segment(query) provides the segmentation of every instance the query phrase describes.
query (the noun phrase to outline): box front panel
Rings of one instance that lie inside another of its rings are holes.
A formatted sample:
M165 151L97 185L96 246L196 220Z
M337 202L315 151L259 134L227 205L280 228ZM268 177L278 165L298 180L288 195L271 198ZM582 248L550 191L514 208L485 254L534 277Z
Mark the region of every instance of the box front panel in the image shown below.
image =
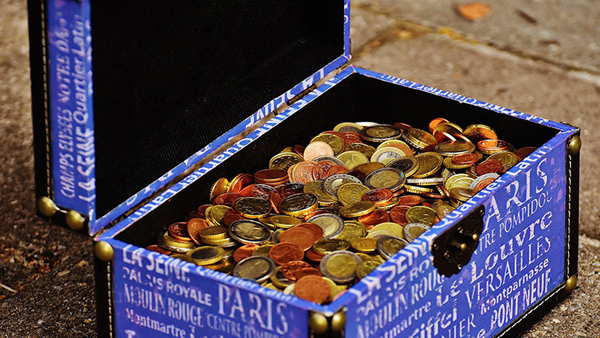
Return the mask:
M249 173L265 168L269 158L286 146L308 142L311 136L345 121L406 122L419 127L438 116L444 116L459 124L482 123L493 125L499 134L515 142L516 147L533 145L540 149L438 224L326 308L291 297L281 299L290 306L330 313L345 308L348 316L346 336L379 337L386 336L476 336L480 331L484 337L496 334L564 280L565 210L565 141L572 129L561 130L557 124L495 106L489 110L485 103L440 91L433 95L409 88L419 86L408 81L377 75L363 76L348 68L338 77L311 93L154 200L102 235L98 239L129 245L128 252L138 250L144 262L148 262L149 251L140 248L153 244L169 224L182 220L188 213L207 201L211 185L221 177L229 178L244 172ZM432 240L483 203L486 210L484 233L470 263L457 275L448 278L440 276L433 266L430 249ZM133 326L124 308L132 308L126 297L124 283L141 285L141 289L150 289L144 282L131 281L125 272L136 265L119 260L133 261L121 254L115 260L115 301L117 329L120 333L122 325ZM203 269L190 274L190 281L199 287L212 289L214 300L219 296L218 279L201 276ZM285 315L288 325L301 328L306 324L306 315ZM255 298L250 293L264 294L264 289L256 287L236 303L247 305L245 299ZM237 306L232 306L238 322L245 323ZM149 313L152 318L169 318L160 313ZM236 284L236 280L221 274L221 279ZM218 307L212 307L211 314L220 315ZM303 318L301 322L291 321L290 317ZM165 290L156 292L166 299Z
M565 280L565 218L566 214L565 147L559 144L552 147L544 146L494 182L435 226L439 229L458 222L482 202L485 206L484 231L471 260L458 274L448 278L439 274L432 262L431 245L435 238L434 234L426 234L417 239L415 245L402 251L380 268L380 273L363 278L364 285L350 291L357 295L356 302L347 306L348 322L345 331L353 337L488 337L496 335L519 318L525 312L540 302Z
M294 305L295 298L273 290L265 290L267 295L251 291L261 288L258 284L229 276L173 258L129 245L115 248L113 291L115 301L118 305L115 310L115 328L117 337L150 337L160 335L184 338L205 337L308 337L308 311Z

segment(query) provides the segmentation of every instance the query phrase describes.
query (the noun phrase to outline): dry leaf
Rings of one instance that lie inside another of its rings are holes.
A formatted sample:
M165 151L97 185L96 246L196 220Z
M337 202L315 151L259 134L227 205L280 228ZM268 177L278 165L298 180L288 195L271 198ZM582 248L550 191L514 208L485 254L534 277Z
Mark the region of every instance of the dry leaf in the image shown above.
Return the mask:
M472 20L478 20L489 14L491 10L489 6L483 3L476 2L476 3L467 4L462 6L458 7L458 10L461 15L467 19Z

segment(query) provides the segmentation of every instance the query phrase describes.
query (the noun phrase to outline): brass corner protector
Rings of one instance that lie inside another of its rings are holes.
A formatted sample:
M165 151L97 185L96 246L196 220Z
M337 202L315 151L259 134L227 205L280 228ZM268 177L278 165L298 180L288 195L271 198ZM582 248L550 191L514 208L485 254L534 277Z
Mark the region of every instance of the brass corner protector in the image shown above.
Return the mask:
M40 214L46 217L52 217L59 209L58 207L53 200L48 197L43 197L39 198L37 202L37 208Z
M344 310L340 310L342 311L337 312L330 317L328 317L321 313L317 312L311 312L309 315L309 326L312 331L317 335L323 335L329 333L337 336L343 332L345 327L346 321L346 315Z
M569 139L567 146L567 150L570 155L577 155L580 151L582 145L580 135L576 134Z
M578 279L577 275L574 275L570 277L566 280L564 291L566 295L568 295L572 293L575 289L577 285L578 281Z
M100 241L95 244L95 248L94 249L95 253L98 258L99 259L104 262L109 262L113 260L114 256L114 251L111 245L108 243L104 241Z
M78 231L82 230L86 222L86 221L85 217L81 215L81 214L74 210L69 210L66 214L65 219L68 226L73 230Z

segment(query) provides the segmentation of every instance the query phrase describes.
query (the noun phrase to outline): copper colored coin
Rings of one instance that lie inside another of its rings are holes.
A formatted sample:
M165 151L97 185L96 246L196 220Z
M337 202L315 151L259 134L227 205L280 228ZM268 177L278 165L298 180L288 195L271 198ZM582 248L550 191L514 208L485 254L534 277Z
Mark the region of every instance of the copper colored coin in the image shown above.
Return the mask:
M236 263L241 261L242 260L251 256L253 251L259 247L261 245L257 244L247 244L242 246L235 250L233 257Z
M279 192L275 191L270 194L269 199L271 206L276 213L280 213L278 207L280 206L279 205L283 199L280 194Z
M301 145L295 145L293 148L294 152L300 155L304 155L303 154L305 150L305 147Z
M315 241L315 236L311 230L307 228L303 227L297 227L297 226L286 230L281 233L279 237L279 242L281 243L285 242L297 244L304 252L305 251L311 248Z
M346 146L353 143L360 143L363 141L362 140L359 133L354 132L344 132L340 134L343 136L341 136L344 141L344 146Z
M306 251L306 258L311 261L316 262L320 262L324 256L324 255L319 254L317 253L311 248L310 250Z
M357 178L363 182L366 177L366 173L363 171L358 169L355 169L348 171L346 174L353 176Z
M392 221L403 226L407 224L406 213L410 207L411 206L402 205L401 206L397 206L391 209L390 212L390 217Z
M287 183L281 187L280 192L281 197L284 198L297 193L302 193L304 189L304 184L300 183Z
M226 212L222 220L223 224L227 226L231 225L233 222L244 218L239 211L232 209Z
M497 139L487 139L480 141L477 143L477 147L481 152L486 153L495 152L508 149L510 145L505 141Z
M427 192L422 194L424 195L422 196L435 199L443 199L447 197L444 194L436 193Z
M287 278L294 281L298 280L299 278L296 273L300 270L306 268L313 268L310 264L304 261L291 261L282 265L281 270L282 274Z
M239 198L244 196L238 193L225 193L220 195L219 195L213 200L213 204L216 205L223 205L232 206L234 201Z
M324 233L323 232L323 228L317 224L315 223L302 223L295 226L303 228L307 229L310 233L311 231L313 238L313 243L321 239L322 239Z
M488 159L475 167L475 172L480 176L489 173L498 173L502 171L503 167L502 163L498 160L494 159Z
M400 196L399 199L398 205L401 206L412 206L420 204L422 202L422 198L420 196L416 195L406 195L404 196Z
M305 161L312 161L315 157L322 156L334 156L334 151L331 146L327 143L322 141L315 141L306 146L303 154Z
M375 209L374 211L369 214L358 217L358 221L364 225L368 229L370 229L376 225L382 223L391 221L390 220L390 216L387 211L380 209Z
M472 153L468 153L466 154L462 154L456 155L452 157L452 163L458 165L471 165L477 162L478 158L477 154Z
M350 171L346 166L337 164L339 165L335 165L328 170L326 176L327 174L327 177L331 176L335 174L342 174L346 173Z
M254 175L254 179L256 182L263 183L278 182L287 180L288 176L286 170L278 169L264 169L257 171Z
M255 182L252 175L248 174L239 174L231 180L228 192L233 193L238 193L245 187Z
M199 218L205 218L206 215L205 212L207 208L213 206L212 204L202 204L204 205L200 205L197 209L198 213L202 216Z
M482 180L478 183L477 184L474 188L474 190L479 191L483 190L486 186L493 182L496 178L490 178Z
M197 210L193 210L188 214L186 218L186 222L190 220L190 219L197 218L205 218L205 216L204 214L200 214Z
M147 247L146 246L146 250L154 251L155 252L166 255L170 255L172 252L164 249L157 245L151 245Z
M269 256L276 264L281 265L287 262L292 261L302 260L304 256L304 251L301 247L296 244L288 242L281 242L273 246L269 251Z
M255 184L250 184L239 191L239 195L240 194L245 197L253 197L252 192L253 187L254 189Z
M304 219L306 221L312 217L316 215L327 213L332 213L332 211L331 210L323 209L318 209L305 216Z
M251 196L252 197L263 198L261 199L269 200L272 193L277 193L276 189L268 185L264 184L254 184L250 190Z
M379 205L384 204L392 199L394 196L393 192L389 189L385 188L377 188L379 189L374 189L370 190L363 194L362 199L362 200L367 201L371 201L375 203L376 207Z
M430 132L433 133L434 130L439 124L449 122L447 119L439 117L437 117L430 121L429 125L428 127Z
M305 184L306 183L314 180L313 173L313 169L317 162L309 161L305 161L299 163L294 167L292 181Z
M530 147L523 147L516 150L514 152L517 156L519 159L519 161L523 159L529 155L537 149L536 147L532 147L528 146Z
M403 131L410 129L412 129L412 126L409 125L404 123L397 122L393 124L396 127L402 130Z
M321 303L325 301L329 298L331 292L331 288L329 284L326 280L321 277L317 276L306 276L301 278L297 281L295 285L294 292L296 296L302 299L316 303Z
M336 163L326 160L321 161L317 162L313 168L313 173L312 173L315 180L324 179L328 177L327 174L328 170L332 167L336 165Z
M176 239L184 241L191 241L187 228L187 223L185 222L178 222L171 224L168 229L169 235Z
M201 229L205 228L209 225L207 223L204 219L198 218L191 218L187 223L187 230L189 235L193 242L199 245L201 245L201 241L199 233Z
M302 268L297 271L296 272L295 274L297 277L299 279L305 276L316 276L320 277L322 276L322 272L318 269L313 267L309 267L305 268Z

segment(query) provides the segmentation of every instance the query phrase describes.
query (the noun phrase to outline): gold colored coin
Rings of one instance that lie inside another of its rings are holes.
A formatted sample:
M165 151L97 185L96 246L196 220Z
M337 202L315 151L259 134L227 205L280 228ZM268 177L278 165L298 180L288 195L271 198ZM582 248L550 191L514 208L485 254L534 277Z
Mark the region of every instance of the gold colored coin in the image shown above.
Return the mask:
M269 279L274 271L276 266L272 259L268 257L260 256L251 256L246 258L239 262L235 267L233 271L233 275L241 278L254 280L259 283L261 283Z
M361 137L365 140L371 142L375 142L380 143L388 140L401 138L402 132L399 128L392 125L378 124L379 125L368 126L364 127L360 132Z
M269 214L271 210L270 202L264 199L256 197L241 197L236 200L233 205L233 208L241 213L243 217L252 219L256 219L260 217L263 217Z
M379 162L392 161L402 157L407 156L407 154L401 150L397 148L393 147L384 147L382 148L378 148L372 156L371 158L371 162Z
M503 172L507 171L519 162L519 160L516 154L510 151L499 151L489 156L488 159L494 159L499 160L502 164L502 170Z
M350 246L350 242L346 240L342 239L337 239L331 238L327 239L325 238L318 241L313 245L313 249L317 254L324 255L335 251L344 250L348 249Z
M396 237L403 238L402 226L394 222L385 222L377 225L372 228L369 232L376 232L382 230L384 230L391 231Z
M364 237L365 238L359 238L354 240L350 243L352 248L359 252L365 253L369 253L374 252L377 248L377 239Z
M342 152L344 148L344 142L342 138L334 134L327 133L323 133L316 136L310 140L310 144L311 143L318 141L324 142L330 145L333 150L334 154L335 155L336 155Z
M350 183L346 183L339 187L337 191L338 199L342 205L349 205L361 201L363 194L370 190L370 188L362 184L352 182Z
M368 163L369 159L362 153L358 151L345 151L336 156L336 158L342 161L347 168L352 169L362 164Z
M370 201L360 201L349 205L345 206L340 209L340 213L343 217L348 218L354 218L371 213L375 208L374 202Z
M456 187L449 190L450 194L450 197L460 201L463 202L467 201L469 199L474 196L477 192L476 190L469 188L460 187Z
M269 250L275 245L273 244L266 244L260 246L254 250L252 251L251 256L268 256Z
M444 157L443 163L444 167L455 170L460 169L465 169L471 167L471 164L464 164L462 165L458 164L454 164L452 160L452 157L446 157L445 159Z
M291 216L285 215L273 215L275 216L270 216L269 219L277 228L287 229L299 224L303 221L299 219Z
M428 225L433 225L437 217L437 212L433 209L429 207L423 206L411 206L406 212L406 218L409 223L420 223Z
M221 178L215 182L212 186L209 193L210 197L210 201L212 201L218 196L222 194L227 192L229 188L229 181L225 178Z
M420 186L416 186L405 184L404 187L405 191L409 193L418 194L431 193L435 192L435 189L431 188L428 188Z
M358 264L356 271L357 276L360 280L361 279L365 277L377 268L381 263L373 260L365 261L363 260L362 262Z
M409 223L404 226L403 231L404 238L410 243L411 242L419 236L430 228L428 225L420 223Z
M431 176L438 172L441 167L443 162L443 158L440 154L433 152L426 152L415 156L419 164L418 169L413 175L414 178L423 178Z
M362 128L363 130L363 126L360 125L352 122L342 122L344 123L340 123L333 128L333 131L340 132L340 133L347 132L354 132L358 133Z
M345 184L350 183L355 183L362 184L362 181L355 177L350 175L344 174L335 174L326 178L323 184L323 188L326 193L333 197L337 199L337 192L339 188Z
M436 145L437 141L434 136L427 132L423 130L415 128L410 128L402 134L405 141L412 146L417 149L421 150L430 145Z
M313 180L315 181L310 181L305 184L303 189L304 193L308 193L312 194L316 196L319 203L324 204L330 204L336 202L335 198L325 192L323 188L323 184L324 180Z
M280 203L279 207L280 211L287 215L295 217L303 217L309 214L314 211L318 208L318 201L317 197L311 194L303 193L297 193L287 197Z
M224 253L225 252L223 248L216 246L201 246L201 247L188 251L186 254L192 258L196 264L201 265L208 265L216 263L223 259Z
M353 169L355 169L363 171L363 172L367 175L376 170L379 169L383 168L385 166L383 163L379 162L369 162L358 165Z
M434 148L440 155L449 157L460 154L472 153L476 148L474 144L470 142L459 140L455 141L447 141L436 144Z
M343 230L344 226L344 222L341 217L331 213L324 213L322 214L318 214L312 217L307 220L308 223L314 223L318 225L322 228L323 232L323 238L334 238L338 236Z
M355 239L363 237L367 234L367 230L364 224L357 221L344 221L344 228L342 232L335 238L342 239L350 241L350 242Z
M338 283L347 283L353 281L356 275L356 269L358 265L362 260L355 254L351 252L343 250L338 251L327 254L320 262L320 268L324 276L329 278Z
M377 247L378 251L384 259L388 259L407 245L410 244L405 239L393 237L385 236L380 237L377 242Z
M398 169L386 167L386 168L379 169L372 172L365 178L365 185L372 189L386 188L391 190L395 192L402 188L406 180L404 173Z
M204 228L199 231L199 234L202 239L206 238L213 239L221 239L225 238L228 232L228 228L223 226L210 226Z
M413 151L408 144L400 140L389 140L380 144L377 149L379 149L385 147L394 147L399 149L404 152L407 156L413 156Z
M361 153L366 156L367 159L371 158L374 153L377 149L369 145L362 143L352 143L345 147L344 152L351 151L357 151Z
M206 213L207 220L210 219L210 224L221 225L223 221L223 219L226 213L232 209L228 206L224 205L214 205L214 206L207 208Z
M293 165L304 161L304 157L294 152L291 151L279 153L271 158L269 162L269 169L277 169L286 170Z

